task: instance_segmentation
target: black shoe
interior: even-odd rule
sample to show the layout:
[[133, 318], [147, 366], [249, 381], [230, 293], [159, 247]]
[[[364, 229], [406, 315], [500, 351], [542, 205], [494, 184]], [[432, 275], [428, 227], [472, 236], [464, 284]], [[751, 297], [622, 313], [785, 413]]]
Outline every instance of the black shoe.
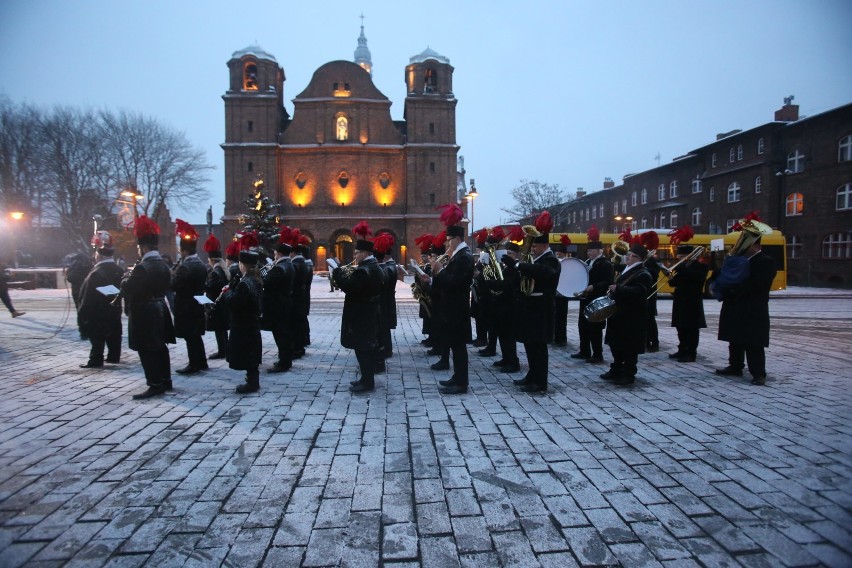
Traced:
[[523, 392], [533, 393], [536, 392], [543, 392], [547, 391], [547, 385], [542, 384], [538, 383], [532, 383], [532, 382], [521, 386], [520, 389]]
[[496, 350], [486, 349], [478, 350], [478, 355], [484, 357], [489, 357], [496, 356]]
[[613, 380], [613, 384], [624, 386], [628, 385], [632, 385], [635, 381], [635, 375], [628, 375], [626, 374], [616, 378]]
[[753, 378], [751, 382], [752, 385], [763, 386], [765, 386], [766, 382], [766, 376], [764, 375], [758, 375]]
[[659, 345], [657, 344], [649, 344], [646, 348], [646, 352], [651, 353], [658, 352], [659, 350]]
[[376, 388], [374, 382], [364, 382], [362, 379], [351, 384], [350, 385], [349, 390], [354, 393], [372, 391]]
[[567, 341], [557, 341], [559, 342], [555, 342], [554, 345], [556, 347], [565, 347], [569, 344], [568, 343]]
[[672, 359], [678, 359], [683, 356], [686, 355], [679, 350], [674, 353], [672, 353], [668, 354], [668, 357]]
[[458, 382], [455, 377], [456, 376], [454, 376], [447, 380], [439, 380], [439, 385], [443, 387], [456, 385]]
[[427, 338], [420, 341], [421, 345], [432, 347], [432, 342], [430, 338]]
[[90, 361], [85, 364], [80, 364], [79, 367], [82, 368], [101, 368], [103, 367], [103, 363], [94, 363]]
[[500, 367], [504, 366], [508, 364], [504, 359], [501, 359], [492, 363], [492, 366], [496, 367]]
[[208, 360], [224, 359], [225, 355], [220, 352], [217, 352], [207, 357]]
[[383, 360], [380, 362], [376, 363], [374, 369], [374, 373], [379, 373], [379, 374], [387, 372], [386, 371], [386, 366]]
[[610, 369], [610, 370], [600, 375], [600, 378], [606, 380], [615, 380], [619, 379], [624, 375], [619, 371], [614, 369]]
[[599, 364], [604, 363], [604, 359], [603, 356], [599, 355], [595, 355], [586, 359], [586, 362], [592, 364]]
[[513, 383], [518, 386], [528, 385], [530, 382], [527, 375], [522, 378], [513, 380]]
[[173, 383], [171, 379], [169, 379], [163, 381], [163, 387], [165, 391], [172, 391], [173, 389]]
[[267, 369], [267, 372], [271, 374], [281, 373], [289, 371], [291, 369], [291, 365], [284, 365], [276, 362], [273, 366]]
[[441, 350], [437, 348], [433, 347], [433, 348], [427, 351], [427, 356], [440, 356], [441, 354]]
[[720, 369], [716, 369], [715, 372], [716, 375], [725, 376], [732, 376], [741, 377], [743, 374], [742, 369], [736, 369], [730, 366]]
[[591, 355], [587, 353], [579, 352], [577, 353], [571, 354], [570, 357], [574, 359], [587, 359], [591, 357]]
[[245, 394], [257, 392], [260, 388], [259, 386], [259, 382], [247, 382], [237, 386], [235, 390], [237, 394]]
[[500, 372], [505, 373], [515, 373], [520, 371], [520, 367], [519, 363], [516, 363], [512, 364], [504, 365], [500, 370]]
[[134, 395], [131, 397], [135, 400], [139, 400], [146, 399], [163, 394], [166, 390], [162, 387], [153, 387], [149, 386], [146, 391]]
[[187, 365], [186, 367], [176, 370], [175, 372], [182, 375], [187, 375], [199, 373], [202, 369], [193, 366]]
[[303, 348], [299, 350], [295, 351], [292, 358], [294, 359], [298, 359], [304, 356], [305, 356], [306, 352]]
[[683, 355], [679, 357], [678, 356], [677, 362], [684, 363], [696, 362], [696, 357], [693, 355]]
[[477, 339], [471, 343], [475, 347], [486, 347], [488, 344], [487, 339]]
[[455, 384], [454, 385], [450, 385], [438, 388], [441, 394], [463, 394], [467, 393], [468, 389], [467, 385]]
[[105, 360], [106, 363], [115, 364], [121, 363], [120, 362], [120, 358], [116, 358], [108, 357]]
[[436, 371], [445, 370], [449, 370], [450, 367], [448, 362], [444, 361], [438, 361], [430, 366], [431, 369]]

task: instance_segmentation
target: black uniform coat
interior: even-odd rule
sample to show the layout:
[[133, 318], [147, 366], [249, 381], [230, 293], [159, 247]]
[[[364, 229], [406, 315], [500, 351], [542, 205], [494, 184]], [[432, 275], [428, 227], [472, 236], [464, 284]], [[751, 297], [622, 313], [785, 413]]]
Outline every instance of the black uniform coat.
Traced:
[[455, 253], [449, 261], [446, 267], [433, 276], [430, 291], [436, 299], [433, 303], [433, 321], [437, 333], [449, 343], [455, 343], [459, 341], [467, 341], [471, 335], [470, 304], [470, 289], [473, 278], [474, 260], [469, 248], [465, 247]]
[[312, 282], [313, 274], [307, 265], [303, 256], [295, 255], [291, 260], [294, 271], [293, 304], [294, 313], [303, 318], [307, 318], [310, 300], [310, 283]]
[[206, 327], [204, 309], [193, 296], [204, 294], [207, 278], [207, 269], [205, 265], [197, 255], [193, 254], [182, 259], [174, 268], [172, 282], [172, 289], [175, 293], [174, 306], [174, 324], [176, 336], [182, 338], [203, 335]]
[[379, 331], [381, 323], [380, 303], [385, 276], [384, 272], [374, 257], [368, 257], [354, 270], [348, 278], [343, 279], [340, 267], [334, 269], [334, 281], [345, 294], [341, 326], [341, 346], [350, 349], [379, 349]]
[[262, 297], [263, 291], [261, 282], [258, 277], [242, 277], [234, 288], [230, 287], [224, 294], [222, 300], [229, 310], [230, 330], [227, 346], [227, 360], [231, 369], [240, 370], [247, 370], [256, 369], [261, 362], [262, 346], [260, 327], [260, 317], [262, 309]]
[[774, 260], [761, 251], [749, 259], [749, 277], [742, 283], [726, 290], [723, 295], [723, 302], [720, 314], [718, 339], [736, 344], [768, 347], [770, 322], [768, 304], [770, 287], [777, 271]]
[[[219, 297], [224, 286], [228, 284], [229, 280], [229, 275], [219, 262], [214, 267], [209, 269], [205, 286], [205, 293], [209, 299], [215, 302]], [[227, 309], [215, 303], [207, 310], [207, 331], [227, 331], [228, 327], [228, 318]]]
[[534, 278], [534, 286], [532, 294], [528, 296], [521, 293], [516, 293], [516, 306], [516, 340], [525, 343], [543, 343], [552, 342], [554, 334], [555, 296], [561, 270], [560, 261], [550, 249], [530, 263], [518, 263], [517, 269], [520, 276], [518, 280], [519, 286], [524, 276]]
[[138, 351], [156, 351], [164, 347], [166, 343], [176, 343], [174, 327], [165, 297], [170, 288], [171, 272], [168, 266], [162, 259], [157, 251], [152, 251], [145, 254], [140, 262], [136, 264], [129, 276], [123, 280], [121, 288], [128, 312], [128, 342], [130, 349]]
[[[649, 255], [643, 264], [645, 268], [651, 276], [652, 280], [652, 285], [651, 292], [655, 289], [659, 280], [659, 276], [661, 271], [659, 262], [656, 257]], [[658, 296], [656, 292], [647, 300], [647, 305], [646, 310], [649, 315], [657, 315], [657, 300]]]
[[[587, 296], [580, 299], [579, 313], [581, 318], [585, 319], [583, 315], [585, 309], [594, 299], [604, 296], [607, 292], [608, 287], [614, 282], [614, 269], [610, 261], [603, 256], [599, 256], [594, 261], [590, 261], [589, 276], [589, 285], [593, 286], [592, 292]], [[589, 327], [603, 329], [607, 321], [595, 322], [590, 322], [586, 321]]]
[[78, 325], [81, 332], [90, 338], [101, 339], [122, 333], [121, 316], [121, 302], [111, 303], [113, 296], [108, 297], [97, 290], [98, 287], [110, 285], [120, 287], [124, 271], [111, 259], [97, 263], [82, 284], [80, 292], [80, 305], [78, 311]]
[[610, 295], [615, 301], [618, 309], [607, 321], [605, 343], [611, 346], [614, 350], [644, 353], [646, 344], [646, 299], [653, 287], [653, 282], [650, 273], [640, 264], [622, 273], [616, 281], [616, 290]]
[[263, 305], [262, 328], [266, 330], [273, 330], [274, 328], [291, 325], [291, 321], [293, 305], [293, 294], [295, 271], [290, 257], [282, 257], [273, 264], [263, 279]]
[[397, 313], [395, 297], [397, 274], [396, 263], [392, 258], [384, 262], [380, 265], [384, 271], [385, 277], [385, 282], [383, 288], [382, 301], [382, 323], [385, 329], [395, 329], [397, 326]]
[[699, 329], [707, 327], [703, 305], [703, 290], [709, 268], [706, 264], [699, 262], [693, 262], [688, 265], [678, 269], [669, 281], [669, 285], [673, 288], [672, 318], [671, 327]]

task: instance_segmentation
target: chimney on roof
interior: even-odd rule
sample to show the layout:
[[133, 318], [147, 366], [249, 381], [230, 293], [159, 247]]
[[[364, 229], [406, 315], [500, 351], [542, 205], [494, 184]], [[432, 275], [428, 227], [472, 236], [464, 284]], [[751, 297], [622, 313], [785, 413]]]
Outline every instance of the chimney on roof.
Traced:
[[576, 199], [579, 199], [585, 196], [587, 193], [582, 187], [578, 187], [576, 191]]
[[775, 112], [774, 119], [775, 121], [784, 122], [794, 122], [799, 120], [799, 106], [792, 104], [795, 96], [792, 95], [784, 98], [784, 106]]
[[615, 187], [615, 184], [611, 177], [605, 177], [603, 185], [603, 189], [610, 189]]

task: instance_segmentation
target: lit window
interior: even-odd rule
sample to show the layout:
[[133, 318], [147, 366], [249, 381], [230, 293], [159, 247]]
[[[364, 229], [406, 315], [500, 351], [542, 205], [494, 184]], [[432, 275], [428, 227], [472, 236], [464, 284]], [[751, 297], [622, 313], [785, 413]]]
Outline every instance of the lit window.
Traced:
[[677, 181], [673, 181], [670, 183], [670, 187], [669, 198], [673, 198], [677, 197], [677, 193], [678, 185]]
[[805, 161], [805, 155], [798, 149], [788, 155], [787, 164], [787, 170], [789, 170], [789, 173], [799, 173], [804, 171]]
[[762, 192], [762, 177], [760, 176], [756, 176], [754, 182], [754, 194], [758, 194]]
[[764, 138], [760, 137], [758, 141], [757, 148], [757, 152], [760, 156], [761, 155], [765, 153], [765, 142]]
[[717, 165], [717, 154], [714, 152], [711, 157], [711, 167], [715, 168]]
[[802, 258], [802, 254], [803, 242], [801, 237], [795, 236], [790, 236], [787, 245], [787, 255], [788, 259], [795, 259]]
[[743, 145], [738, 145], [737, 150], [737, 160], [739, 161], [743, 159], [744, 152]]
[[694, 226], [700, 226], [702, 218], [702, 213], [700, 208], [696, 207], [692, 212], [691, 217], [691, 224]]
[[739, 202], [741, 198], [741, 186], [736, 182], [734, 182], [729, 185], [727, 195], [727, 202], [730, 203]]
[[786, 199], [786, 216], [800, 216], [803, 212], [803, 194], [799, 193], [790, 193]]
[[258, 91], [257, 71], [257, 67], [255, 63], [247, 63], [244, 67], [244, 82], [243, 89], [249, 91]]
[[732, 146], [729, 151], [729, 163], [733, 163], [735, 160], [735, 150]]
[[693, 194], [702, 192], [702, 181], [698, 179], [696, 179], [692, 181], [692, 192]]
[[344, 141], [348, 140], [348, 122], [347, 118], [343, 116], [339, 116], [336, 121], [336, 139], [339, 141]]
[[643, 188], [641, 191], [641, 204], [647, 204], [648, 194], [647, 189]]
[[852, 161], [852, 135], [848, 135], [840, 140], [838, 148], [838, 162]]
[[852, 209], [852, 183], [848, 183], [836, 189], [836, 210], [845, 210]]
[[631, 195], [631, 205], [632, 207], [636, 207], [637, 205], [637, 192], [635, 191], [633, 191]]
[[708, 193], [709, 201], [714, 203], [715, 199], [715, 187], [711, 186]]
[[424, 93], [435, 93], [437, 90], [437, 76], [436, 72], [432, 69], [426, 69], [424, 77]]
[[666, 199], [666, 189], [665, 184], [660, 184], [658, 187], [658, 200], [661, 201]]
[[827, 236], [822, 243], [822, 258], [827, 259], [848, 259], [852, 258], [852, 230], [845, 233], [834, 233]]
[[676, 228], [678, 224], [678, 213], [675, 211], [673, 211], [670, 216], [670, 220], [669, 221], [670, 225], [672, 228]]

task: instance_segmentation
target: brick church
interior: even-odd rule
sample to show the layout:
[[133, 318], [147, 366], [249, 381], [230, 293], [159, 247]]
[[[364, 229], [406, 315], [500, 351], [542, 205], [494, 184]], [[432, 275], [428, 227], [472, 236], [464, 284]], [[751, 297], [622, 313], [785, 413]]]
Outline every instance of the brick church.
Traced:
[[318, 269], [324, 269], [327, 256], [351, 261], [353, 242], [351, 230], [361, 219], [367, 219], [374, 233], [382, 230], [395, 236], [394, 258], [405, 263], [416, 238], [424, 232], [436, 233], [441, 227], [435, 207], [463, 199], [464, 181], [457, 170], [458, 149], [455, 132], [455, 98], [452, 87], [453, 69], [448, 58], [428, 49], [412, 57], [404, 70], [406, 93], [403, 121], [393, 121], [390, 114], [391, 101], [373, 85], [371, 57], [362, 25], [354, 61], [332, 61], [318, 67], [306, 88], [293, 99], [293, 117], [284, 108], [285, 71], [273, 56], [255, 45], [236, 52], [228, 62], [230, 85], [224, 96], [226, 124], [224, 149], [225, 167], [225, 235], [239, 230], [238, 216], [245, 212], [243, 203], [257, 177], [263, 178], [272, 200], [280, 204], [280, 222], [300, 229], [313, 240], [312, 252]]

